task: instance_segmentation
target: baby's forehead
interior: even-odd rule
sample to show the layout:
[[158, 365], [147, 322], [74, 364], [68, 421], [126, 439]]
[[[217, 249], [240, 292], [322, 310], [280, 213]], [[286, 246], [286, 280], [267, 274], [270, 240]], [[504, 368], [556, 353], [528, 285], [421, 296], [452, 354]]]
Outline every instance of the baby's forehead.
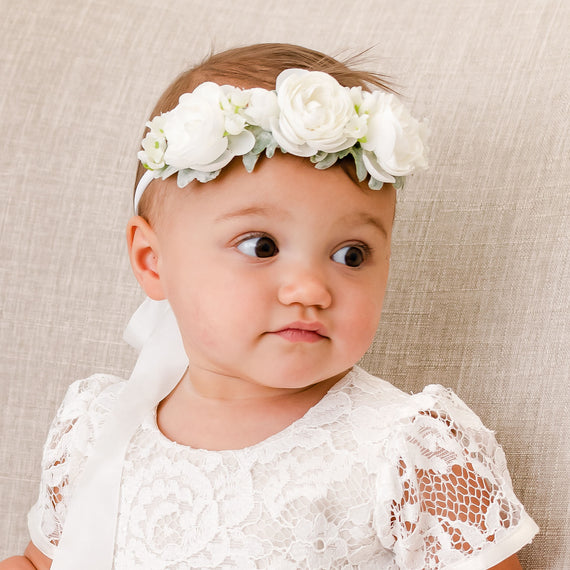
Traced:
[[395, 191], [389, 184], [381, 190], [371, 190], [365, 182], [360, 183], [339, 165], [320, 171], [307, 159], [288, 155], [282, 155], [261, 161], [254, 172], [248, 173], [239, 161], [231, 165], [216, 179], [206, 183], [193, 182], [184, 188], [178, 188], [175, 177], [171, 177], [156, 187], [156, 202], [155, 211], [166, 229], [173, 219], [185, 217], [189, 222], [202, 225], [223, 223], [260, 222], [276, 224], [298, 223], [313, 226], [315, 232], [334, 221], [346, 227], [371, 223], [386, 228], [387, 220], [392, 221], [394, 213]]

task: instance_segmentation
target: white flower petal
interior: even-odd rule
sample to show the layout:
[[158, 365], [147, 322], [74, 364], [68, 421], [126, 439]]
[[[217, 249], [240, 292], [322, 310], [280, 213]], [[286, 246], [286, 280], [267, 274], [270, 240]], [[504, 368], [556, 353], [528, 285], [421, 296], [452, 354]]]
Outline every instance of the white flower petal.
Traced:
[[246, 130], [237, 135], [228, 136], [228, 151], [232, 153], [235, 156], [239, 156], [243, 155], [247, 153], [252, 149], [255, 144], [255, 136], [249, 131]]
[[291, 137], [287, 137], [282, 134], [280, 130], [280, 125], [274, 120], [271, 129], [274, 139], [282, 150], [300, 157], [309, 157], [317, 153], [316, 149], [311, 148], [307, 143], [299, 144], [291, 141]]
[[227, 165], [233, 159], [235, 155], [228, 150], [227, 150], [218, 157], [218, 158], [210, 163], [206, 164], [196, 164], [191, 167], [194, 170], [205, 172], [212, 172], [220, 169]]
[[229, 86], [223, 86], [224, 89], [230, 87], [232, 91], [226, 92], [228, 98], [233, 106], [240, 108], [246, 107], [249, 103], [251, 96], [250, 90], [244, 90], [236, 88]]
[[271, 122], [279, 116], [279, 108], [276, 93], [259, 88], [249, 89], [250, 97], [249, 104], [240, 111], [245, 120], [251, 125], [259, 126], [266, 131], [270, 129]]
[[241, 116], [235, 113], [227, 113], [225, 117], [225, 131], [231, 135], [239, 135], [244, 129], [246, 124], [244, 117]]
[[296, 68], [291, 68], [283, 71], [277, 76], [276, 81], [276, 90], [278, 93], [283, 83], [288, 77], [293, 76], [301, 76], [310, 72], [307, 70]]
[[368, 172], [376, 179], [381, 182], [393, 183], [395, 182], [395, 178], [383, 170], [376, 158], [374, 154], [368, 151], [364, 151], [362, 158]]

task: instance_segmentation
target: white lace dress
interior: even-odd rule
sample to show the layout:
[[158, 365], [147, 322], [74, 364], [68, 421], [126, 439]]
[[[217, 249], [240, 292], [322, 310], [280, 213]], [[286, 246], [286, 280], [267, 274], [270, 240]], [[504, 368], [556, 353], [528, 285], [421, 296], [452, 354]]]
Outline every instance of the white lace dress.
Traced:
[[[513, 493], [502, 450], [475, 414], [450, 391], [434, 384], [415, 396], [407, 394], [356, 367], [316, 405], [290, 427], [260, 443], [242, 450], [212, 451], [190, 448], [168, 440], [158, 429], [154, 413], [148, 416], [133, 437], [124, 462], [114, 561], [115, 569], [259, 568], [276, 569], [384, 569], [487, 568], [510, 556], [533, 538], [537, 528]], [[126, 383], [110, 375], [96, 375], [72, 384], [55, 418], [45, 446], [39, 499], [28, 515], [32, 542], [53, 559], [74, 485], [110, 407]]]

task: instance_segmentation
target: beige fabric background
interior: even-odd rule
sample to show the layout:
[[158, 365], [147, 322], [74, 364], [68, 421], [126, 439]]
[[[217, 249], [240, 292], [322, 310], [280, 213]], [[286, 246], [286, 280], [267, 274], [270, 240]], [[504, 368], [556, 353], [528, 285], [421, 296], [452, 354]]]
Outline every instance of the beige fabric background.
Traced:
[[296, 42], [334, 54], [374, 46], [372, 67], [392, 75], [417, 116], [430, 116], [432, 131], [431, 170], [414, 178], [401, 194], [394, 237], [393, 264], [383, 322], [364, 366], [404, 389], [415, 391], [434, 381], [454, 388], [482, 417], [506, 448], [516, 491], [542, 529], [538, 538], [520, 554], [526, 569], [562, 569], [570, 566], [569, 472], [570, 286], [569, 46], [570, 3], [565, 0], [398, 0], [337, 0], [313, 4], [305, 0], [232, 2], [219, 0], [0, 0], [1, 186], [1, 258], [2, 365], [0, 383], [0, 558], [22, 551], [27, 539], [25, 515], [36, 494], [41, 449], [50, 421], [69, 383], [99, 370], [128, 376], [135, 355], [121, 340], [122, 329], [142, 297], [128, 267], [124, 239], [139, 139], [146, 116], [159, 93], [177, 73], [215, 49], [261, 41]]

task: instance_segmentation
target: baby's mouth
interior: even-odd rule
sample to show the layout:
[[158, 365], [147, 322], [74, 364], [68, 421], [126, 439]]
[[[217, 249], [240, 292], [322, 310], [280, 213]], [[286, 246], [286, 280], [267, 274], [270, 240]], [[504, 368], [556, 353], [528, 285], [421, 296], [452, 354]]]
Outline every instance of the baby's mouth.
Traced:
[[322, 324], [317, 322], [293, 322], [277, 330], [270, 332], [290, 342], [306, 342], [311, 343], [318, 342], [327, 338], [326, 330]]

